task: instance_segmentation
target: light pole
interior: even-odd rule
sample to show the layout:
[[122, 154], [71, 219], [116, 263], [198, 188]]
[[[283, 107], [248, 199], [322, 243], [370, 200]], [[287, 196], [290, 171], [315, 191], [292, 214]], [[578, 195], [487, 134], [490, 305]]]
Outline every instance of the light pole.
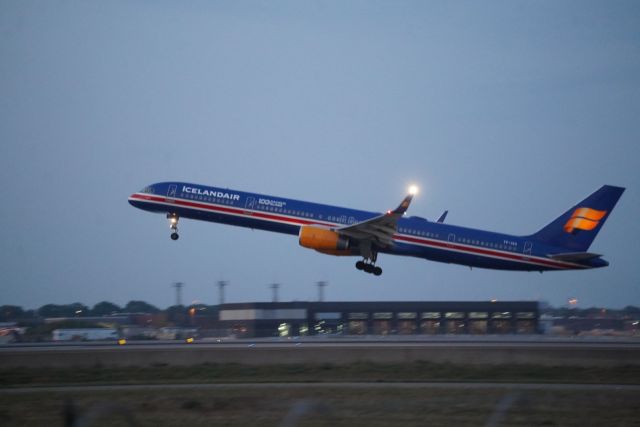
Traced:
[[272, 302], [277, 303], [278, 301], [278, 290], [280, 286], [279, 284], [275, 283], [268, 286], [273, 290], [273, 293]]
[[225, 303], [225, 298], [224, 289], [227, 285], [228, 287], [228, 282], [221, 280], [217, 282], [219, 289], [219, 305], [221, 305]]
[[182, 287], [184, 286], [183, 282], [176, 282], [171, 285], [176, 289], [176, 305], [180, 306], [181, 304], [182, 306], [182, 294], [181, 296]]
[[327, 285], [327, 282], [323, 281], [319, 281], [318, 283], [317, 281], [318, 291], [318, 300], [319, 302], [323, 302], [324, 300], [324, 289]]

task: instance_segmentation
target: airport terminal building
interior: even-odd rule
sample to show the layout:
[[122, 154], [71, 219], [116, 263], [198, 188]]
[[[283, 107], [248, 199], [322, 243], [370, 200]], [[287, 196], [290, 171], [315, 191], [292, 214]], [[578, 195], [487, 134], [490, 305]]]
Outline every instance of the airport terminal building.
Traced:
[[233, 303], [220, 305], [218, 327], [238, 337], [258, 337], [324, 335], [334, 334], [345, 335], [400, 335], [477, 334], [528, 334], [539, 333], [539, 307], [536, 301], [478, 301], [474, 302], [293, 302], [271, 303]]

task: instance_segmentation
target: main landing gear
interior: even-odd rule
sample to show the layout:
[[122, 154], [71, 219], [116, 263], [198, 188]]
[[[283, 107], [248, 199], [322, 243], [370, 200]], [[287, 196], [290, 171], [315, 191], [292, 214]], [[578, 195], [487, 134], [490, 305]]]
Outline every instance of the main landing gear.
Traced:
[[171, 235], [170, 236], [173, 241], [178, 240], [179, 236], [178, 231], [178, 225], [179, 217], [177, 214], [173, 213], [167, 213], [167, 219], [169, 219], [170, 227], [172, 231]]
[[355, 265], [358, 270], [361, 270], [365, 272], [374, 274], [375, 276], [379, 276], [382, 274], [382, 270], [380, 267], [376, 266], [373, 264], [364, 260], [362, 260], [357, 262], [356, 263]]
[[382, 269], [375, 265], [377, 258], [377, 252], [372, 252], [370, 258], [364, 258], [363, 260], [356, 262], [355, 267], [359, 270], [363, 271], [367, 273], [373, 274], [376, 276], [380, 276], [382, 273]]

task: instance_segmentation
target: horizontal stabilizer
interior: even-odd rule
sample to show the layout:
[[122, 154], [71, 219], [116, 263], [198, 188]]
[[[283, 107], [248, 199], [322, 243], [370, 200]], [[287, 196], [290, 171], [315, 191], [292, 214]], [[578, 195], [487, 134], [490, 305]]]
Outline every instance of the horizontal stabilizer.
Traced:
[[585, 261], [600, 257], [603, 255], [594, 253], [584, 252], [576, 252], [572, 253], [564, 253], [549, 255], [549, 257], [555, 260], [564, 261], [570, 261], [568, 262], [574, 261], [578, 262], [579, 261]]

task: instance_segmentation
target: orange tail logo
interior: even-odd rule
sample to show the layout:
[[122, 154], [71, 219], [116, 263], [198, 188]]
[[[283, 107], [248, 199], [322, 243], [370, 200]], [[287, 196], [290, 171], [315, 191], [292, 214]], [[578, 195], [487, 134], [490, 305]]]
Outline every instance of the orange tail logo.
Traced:
[[588, 208], [577, 208], [573, 213], [571, 217], [564, 226], [564, 230], [568, 233], [572, 233], [576, 230], [592, 230], [598, 225], [600, 221], [607, 213], [607, 211], [601, 211]]

